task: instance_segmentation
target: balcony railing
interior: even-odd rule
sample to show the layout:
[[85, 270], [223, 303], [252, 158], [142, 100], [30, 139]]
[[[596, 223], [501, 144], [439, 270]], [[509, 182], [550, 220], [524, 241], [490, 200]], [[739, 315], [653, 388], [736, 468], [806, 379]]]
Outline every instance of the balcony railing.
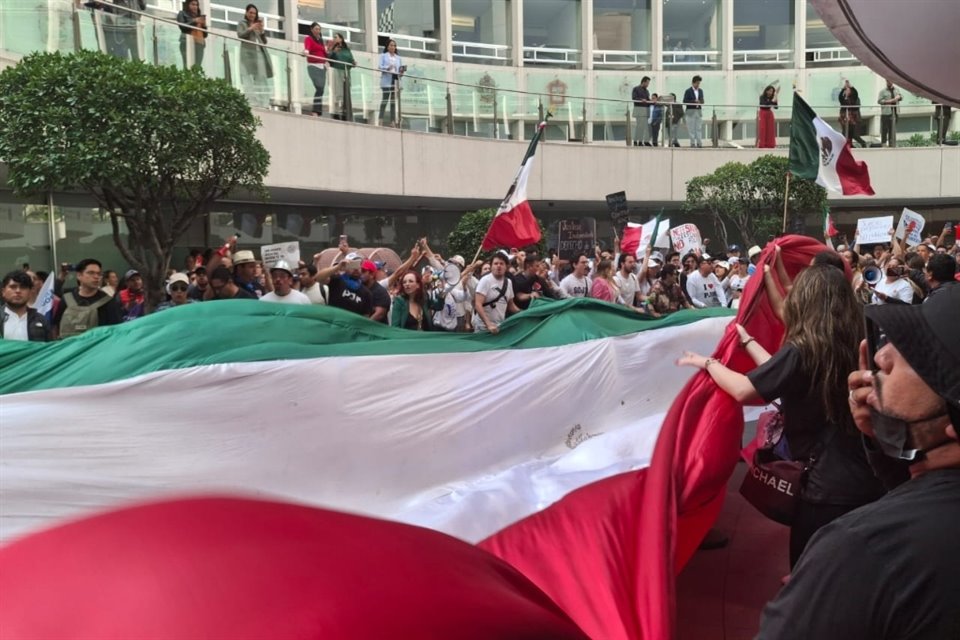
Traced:
[[816, 63], [839, 62], [848, 62], [854, 64], [859, 64], [859, 61], [844, 47], [839, 47], [809, 48], [806, 51], [808, 61]]
[[792, 64], [793, 60], [793, 51], [789, 49], [774, 50], [768, 49], [766, 50], [735, 50], [732, 57], [734, 66], [750, 66], [781, 65]]
[[593, 50], [594, 67], [622, 67], [649, 68], [651, 52], [647, 51], [603, 50]]
[[439, 41], [435, 38], [423, 37], [385, 32], [378, 32], [379, 36], [392, 38], [397, 44], [397, 50], [400, 52], [407, 52], [430, 56], [435, 56], [439, 57]]
[[701, 67], [715, 67], [720, 65], [720, 52], [716, 50], [695, 50], [681, 51], [677, 50], [675, 51], [663, 51], [662, 58], [664, 67], [669, 68], [681, 68], [694, 66]]
[[576, 49], [562, 48], [542, 46], [523, 46], [523, 53], [524, 62], [529, 64], [576, 65], [580, 59], [580, 51]]
[[[519, 139], [529, 136], [548, 111], [553, 114], [545, 139], [549, 140], [628, 144], [647, 123], [636, 123], [629, 86], [608, 87], [606, 96], [590, 97], [569, 93], [568, 84], [539, 74], [528, 75], [526, 91], [499, 86], [504, 80], [492, 73], [476, 84], [428, 78], [428, 72], [441, 66], [411, 58], [408, 72], [400, 78], [385, 103], [375, 56], [357, 50], [358, 65], [346, 70], [329, 67], [321, 106], [324, 117], [336, 116], [350, 122], [449, 134]], [[254, 107], [301, 113], [312, 111], [315, 89], [310, 79], [300, 40], [274, 39], [261, 47], [274, 73], [249, 75], [240, 63], [241, 46], [251, 45], [237, 38], [235, 29], [209, 30], [204, 47], [197, 47], [194, 38], [182, 36], [179, 26], [170, 16], [130, 11], [139, 16], [133, 56], [151, 64], [182, 67], [199, 66], [208, 77], [223, 79], [242, 92]], [[24, 54], [36, 49], [94, 49], [116, 54], [110, 38], [104, 38], [105, 23], [101, 11], [65, 5], [54, 21], [40, 8], [51, 33], [33, 41], [32, 48], [11, 49], [12, 54]], [[715, 136], [720, 144], [752, 146], [755, 137], [757, 106], [753, 99], [747, 104], [723, 104], [722, 97], [717, 103], [704, 105], [702, 113], [705, 140]], [[932, 104], [908, 104], [900, 106], [899, 136], [901, 141], [917, 133], [926, 138], [940, 125]], [[665, 52], [675, 66], [709, 64], [720, 55], [715, 51]], [[510, 57], [507, 46], [460, 42], [459, 55], [489, 55], [500, 61]], [[550, 54], [552, 64], [574, 62], [580, 53], [574, 49], [532, 48], [524, 51], [532, 60]], [[839, 131], [837, 103], [819, 104], [810, 100], [815, 111]], [[774, 116], [783, 134], [790, 119], [790, 99], [786, 91]], [[678, 118], [674, 127], [681, 141], [689, 135], [684, 108], [678, 104]], [[871, 125], [880, 115], [880, 106], [871, 104], [860, 108], [865, 125]], [[405, 46], [417, 41], [420, 51], [428, 51], [433, 39], [406, 37]], [[337, 30], [359, 39], [359, 30], [333, 25], [323, 25], [330, 32]], [[645, 52], [625, 52], [636, 62]], [[621, 52], [601, 51], [599, 57], [625, 54]], [[662, 103], [666, 119], [674, 105]]]
[[454, 59], [473, 60], [477, 60], [485, 62], [492, 61], [496, 61], [505, 62], [509, 60], [510, 48], [508, 45], [481, 43], [455, 40], [452, 44], [452, 54]]

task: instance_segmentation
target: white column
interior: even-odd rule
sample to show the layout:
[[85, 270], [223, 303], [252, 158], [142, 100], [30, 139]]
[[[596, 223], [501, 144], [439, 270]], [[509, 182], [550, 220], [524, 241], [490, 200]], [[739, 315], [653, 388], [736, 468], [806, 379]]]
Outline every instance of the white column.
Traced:
[[664, 34], [663, 27], [663, 0], [651, 0], [651, 20], [652, 32], [651, 53], [652, 71], [663, 71], [663, 58], [662, 54]]
[[440, 60], [447, 62], [452, 61], [452, 44], [453, 40], [452, 27], [452, 0], [439, 0], [439, 46]]
[[580, 4], [581, 18], [581, 68], [585, 70], [593, 70], [594, 31], [594, 23], [593, 0], [581, 0]]
[[721, 66], [722, 70], [731, 71], [733, 68], [734, 19], [733, 6], [733, 0], [722, 0], [721, 9], [722, 39]]
[[511, 32], [511, 49], [513, 65], [517, 67], [523, 67], [523, 0], [510, 0], [510, 8], [512, 21]]
[[377, 0], [364, 0], [363, 6], [364, 28], [366, 37], [365, 50], [371, 52], [378, 53], [378, 23]]
[[806, 68], [806, 0], [794, 0], [795, 31], [794, 36], [794, 68], [802, 70]]

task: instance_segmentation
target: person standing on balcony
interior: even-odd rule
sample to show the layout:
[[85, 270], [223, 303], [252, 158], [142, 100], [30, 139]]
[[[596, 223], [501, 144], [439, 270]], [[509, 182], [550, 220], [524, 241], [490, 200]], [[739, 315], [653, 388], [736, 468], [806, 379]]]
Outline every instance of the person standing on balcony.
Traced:
[[243, 19], [238, 22], [237, 29], [238, 38], [242, 39], [240, 55], [241, 79], [245, 95], [252, 106], [263, 107], [269, 106], [269, 98], [270, 88], [266, 81], [273, 77], [272, 67], [267, 50], [263, 46], [268, 41], [264, 31], [264, 23], [255, 5], [249, 3], [245, 9], [245, 14]]
[[779, 88], [769, 84], [764, 90], [759, 99], [759, 106], [757, 130], [757, 148], [776, 148], [776, 125], [773, 110], [778, 107], [778, 100]]
[[315, 90], [311, 114], [318, 117], [322, 116], [322, 103], [326, 80], [327, 50], [323, 42], [321, 31], [321, 25], [317, 22], [313, 22], [310, 27], [310, 32], [304, 39], [304, 54], [307, 59], [307, 71]]
[[881, 90], [878, 96], [878, 102], [881, 106], [881, 146], [887, 144], [891, 147], [896, 147], [895, 123], [898, 118], [898, 105], [902, 99], [902, 95], [888, 79], [885, 89]]
[[657, 93], [651, 94], [651, 101], [649, 123], [652, 141], [652, 146], [658, 146], [659, 142], [660, 132], [664, 114], [664, 107], [660, 103], [660, 99]]
[[387, 43], [379, 59], [378, 67], [381, 72], [380, 86], [382, 93], [382, 98], [379, 111], [379, 121], [383, 123], [386, 107], [389, 102], [390, 110], [390, 121], [392, 125], [396, 126], [396, 98], [400, 80], [406, 69], [397, 51], [397, 43], [391, 38]]
[[339, 120], [347, 120], [347, 113], [352, 114], [349, 92], [349, 77], [351, 69], [356, 64], [353, 55], [342, 33], [337, 32], [328, 44], [327, 48], [330, 71], [331, 106], [333, 118]]
[[[669, 145], [673, 147], [679, 147], [678, 137], [680, 124], [684, 116], [683, 106], [677, 103], [677, 96], [673, 93], [661, 96], [661, 101], [666, 103], [664, 114], [664, 121], [666, 129], [666, 133], [669, 140]], [[665, 140], [665, 146], [668, 144]]]
[[146, 0], [113, 0], [112, 5], [105, 3], [99, 4], [108, 14], [103, 23], [103, 33], [106, 46], [109, 54], [122, 59], [139, 60], [138, 30], [140, 15], [132, 11], [146, 11]]
[[704, 103], [704, 97], [703, 90], [699, 88], [702, 80], [700, 75], [695, 75], [692, 79], [692, 86], [685, 90], [683, 101], [685, 105], [686, 113], [686, 120], [690, 137], [690, 147], [702, 148], [702, 106]]
[[858, 130], [861, 118], [860, 107], [861, 104], [857, 90], [850, 84], [849, 80], [845, 79], [844, 85], [839, 94], [840, 112], [839, 120], [845, 136], [852, 147], [854, 139], [860, 143], [861, 147], [866, 147], [866, 144], [859, 134]]
[[649, 110], [651, 102], [648, 87], [650, 81], [650, 77], [644, 76], [639, 85], [635, 86], [632, 91], [632, 98], [634, 106], [633, 111], [635, 122], [634, 146], [652, 146], [650, 140], [650, 131], [648, 122], [649, 118]]
[[186, 0], [181, 11], [177, 14], [177, 21], [180, 25], [180, 49], [184, 69], [188, 67], [187, 58], [187, 47], [192, 45], [194, 52], [194, 61], [193, 68], [201, 68], [205, 49], [205, 40], [209, 35], [206, 29], [207, 25], [205, 16], [200, 14], [199, 0]]

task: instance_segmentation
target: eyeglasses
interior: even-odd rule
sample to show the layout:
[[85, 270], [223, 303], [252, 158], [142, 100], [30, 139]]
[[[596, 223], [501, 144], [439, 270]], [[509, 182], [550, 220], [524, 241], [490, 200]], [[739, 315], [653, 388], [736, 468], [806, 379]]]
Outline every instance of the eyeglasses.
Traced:
[[179, 283], [181, 284], [176, 284], [170, 285], [170, 292], [185, 292], [188, 290], [188, 286], [185, 284]]

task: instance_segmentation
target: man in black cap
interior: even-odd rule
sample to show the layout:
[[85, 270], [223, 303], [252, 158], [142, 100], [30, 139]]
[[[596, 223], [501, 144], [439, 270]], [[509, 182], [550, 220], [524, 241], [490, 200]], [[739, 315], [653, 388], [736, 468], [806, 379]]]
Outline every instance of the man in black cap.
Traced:
[[867, 448], [887, 459], [908, 465], [910, 478], [877, 501], [852, 512], [823, 527], [808, 544], [786, 587], [764, 610], [758, 639], [804, 638], [856, 640], [960, 638], [960, 505], [960, 377], [960, 288], [954, 287], [923, 305], [866, 306], [868, 331], [876, 337], [873, 362], [868, 361], [866, 344], [861, 345], [861, 367], [848, 378], [851, 411], [858, 427], [865, 435]]

